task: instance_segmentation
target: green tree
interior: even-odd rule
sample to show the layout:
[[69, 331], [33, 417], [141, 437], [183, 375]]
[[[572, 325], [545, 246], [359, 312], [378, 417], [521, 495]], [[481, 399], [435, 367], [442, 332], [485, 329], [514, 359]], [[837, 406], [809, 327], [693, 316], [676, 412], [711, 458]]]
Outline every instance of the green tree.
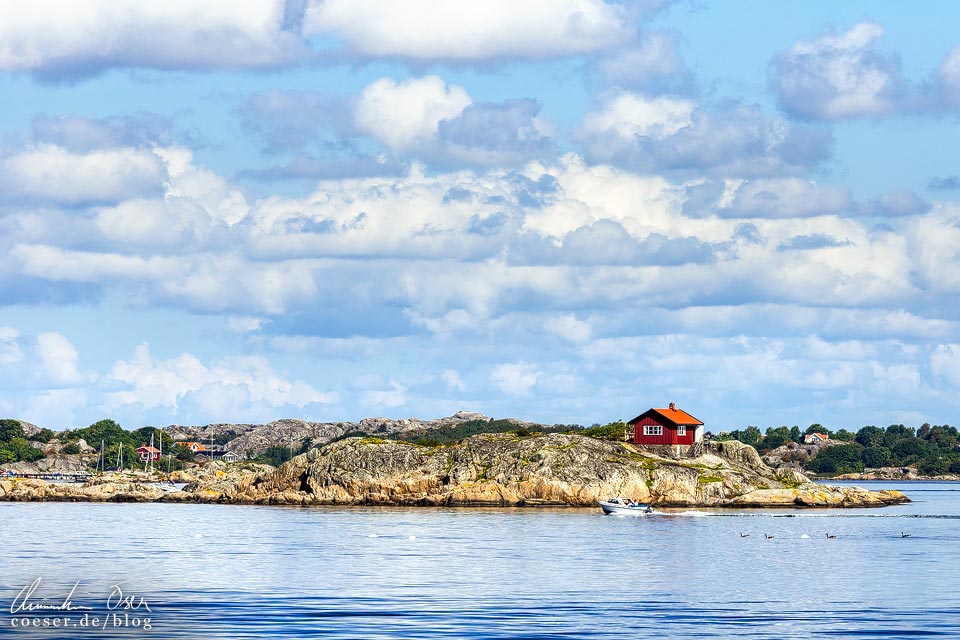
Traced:
[[940, 457], [936, 458], [926, 458], [922, 460], [917, 464], [917, 468], [920, 473], [926, 475], [938, 475], [947, 473], [950, 469], [950, 463], [947, 459]]
[[880, 446], [872, 446], [864, 449], [862, 459], [866, 467], [876, 468], [886, 466], [892, 458], [892, 453], [890, 449]]
[[833, 438], [840, 441], [846, 442], [850, 442], [854, 440], [855, 435], [844, 428], [841, 428], [833, 434]]
[[293, 457], [293, 453], [290, 447], [279, 445], [274, 445], [267, 448], [260, 456], [266, 463], [276, 467], [278, 467]]
[[28, 437], [29, 440], [44, 443], [48, 443], [54, 436], [54, 432], [46, 428], [42, 428], [37, 432], [33, 435]]
[[862, 471], [864, 467], [862, 456], [863, 447], [856, 443], [830, 446], [821, 449], [817, 455], [807, 463], [807, 468], [820, 473], [830, 473], [856, 471]]
[[622, 422], [613, 422], [602, 426], [598, 425], [581, 431], [580, 434], [582, 435], [599, 439], [615, 441], [623, 441], [626, 427], [626, 424]]
[[904, 459], [913, 456], [921, 458], [936, 454], [936, 448], [924, 440], [916, 438], [902, 438], [894, 443], [892, 447], [893, 454], [898, 458]]
[[759, 443], [762, 435], [758, 427], [752, 426], [748, 426], [737, 439], [746, 444], [756, 447]]
[[0, 422], [0, 442], [9, 442], [16, 438], [23, 438], [25, 434], [22, 426], [18, 421], [10, 419], [2, 419]]
[[909, 428], [901, 424], [887, 426], [884, 437], [884, 444], [889, 447], [895, 442], [904, 439], [912, 439], [917, 437], [916, 432], [911, 428]]
[[791, 441], [790, 433], [790, 429], [784, 425], [780, 427], [767, 429], [766, 436], [762, 443], [762, 448], [765, 450], [771, 450], [783, 445]]
[[803, 443], [803, 434], [797, 425], [796, 425], [791, 428], [790, 433], [790, 439], [794, 442], [801, 444]]
[[880, 446], [884, 444], [885, 438], [885, 433], [883, 429], [870, 425], [872, 426], [866, 426], [860, 429], [855, 436], [855, 441], [865, 447]]
[[61, 449], [61, 453], [66, 454], [77, 454], [81, 453], [81, 449], [77, 441], [70, 441]]
[[26, 461], [31, 462], [41, 459], [45, 457], [44, 453], [39, 449], [34, 447], [23, 437], [15, 437], [8, 442], [0, 444], [0, 448], [6, 452], [3, 456], [6, 462]]
[[952, 426], [946, 425], [935, 426], [930, 429], [926, 437], [929, 442], [945, 453], [951, 452], [957, 449], [958, 445], [958, 430]]

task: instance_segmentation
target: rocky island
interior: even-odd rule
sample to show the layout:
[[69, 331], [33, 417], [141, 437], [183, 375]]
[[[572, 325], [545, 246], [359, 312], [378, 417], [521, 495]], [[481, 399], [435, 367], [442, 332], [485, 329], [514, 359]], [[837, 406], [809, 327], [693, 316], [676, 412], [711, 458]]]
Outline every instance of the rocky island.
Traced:
[[691, 507], [848, 507], [879, 506], [909, 501], [897, 491], [870, 491], [853, 487], [818, 486], [796, 471], [778, 472], [765, 465], [752, 447], [733, 441], [712, 443], [699, 457], [678, 459], [659, 456], [629, 443], [608, 441], [570, 434], [519, 436], [510, 433], [477, 435], [450, 446], [427, 447], [375, 438], [349, 438], [318, 448], [296, 457], [272, 472], [244, 479], [222, 496], [229, 502], [308, 505], [325, 504], [489, 506], [528, 506], [532, 505], [595, 506], [598, 500], [619, 494], [657, 506]]
[[561, 506], [594, 507], [598, 501], [618, 494], [661, 507], [870, 507], [909, 502], [901, 492], [817, 485], [796, 470], [775, 470], [765, 464], [753, 448], [735, 441], [708, 443], [699, 457], [673, 459], [625, 442], [615, 442], [568, 433], [522, 434], [508, 432], [475, 435], [452, 444], [432, 446], [368, 436], [346, 438], [311, 449], [276, 468], [260, 465], [213, 462], [170, 479], [185, 483], [180, 491], [166, 492], [146, 479], [108, 473], [81, 485], [47, 483], [41, 480], [0, 480], [0, 500], [144, 501], [295, 505], [502, 506]]

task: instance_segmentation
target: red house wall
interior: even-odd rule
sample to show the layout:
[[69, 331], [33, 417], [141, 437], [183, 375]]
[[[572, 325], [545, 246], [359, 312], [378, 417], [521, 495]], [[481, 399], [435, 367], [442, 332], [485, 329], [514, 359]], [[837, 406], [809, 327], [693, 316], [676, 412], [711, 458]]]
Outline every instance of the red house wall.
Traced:
[[[634, 424], [634, 442], [638, 444], [659, 445], [670, 445], [675, 444], [676, 435], [672, 424], [664, 418], [655, 413], [642, 418], [638, 422]], [[648, 425], [659, 425], [663, 427], [663, 434], [659, 436], [647, 435], [643, 435], [643, 427]]]
[[[696, 426], [687, 425], [685, 435], [678, 437], [676, 427], [673, 423], [656, 413], [651, 413], [634, 424], [634, 443], [649, 445], [693, 445]], [[663, 427], [663, 435], [657, 436], [643, 435], [643, 428], [647, 425], [659, 425]]]

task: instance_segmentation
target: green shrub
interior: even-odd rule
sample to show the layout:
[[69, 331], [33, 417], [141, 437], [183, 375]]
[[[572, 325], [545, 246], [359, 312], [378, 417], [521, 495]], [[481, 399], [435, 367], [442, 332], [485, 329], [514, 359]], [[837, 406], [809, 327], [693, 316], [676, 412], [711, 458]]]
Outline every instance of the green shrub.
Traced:
[[66, 454], [77, 454], [81, 453], [81, 449], [77, 441], [71, 441], [61, 448], [61, 453]]
[[585, 436], [603, 440], [615, 441], [624, 442], [624, 434], [627, 428], [626, 424], [622, 422], [613, 422], [602, 426], [598, 426], [582, 430], [579, 434]]

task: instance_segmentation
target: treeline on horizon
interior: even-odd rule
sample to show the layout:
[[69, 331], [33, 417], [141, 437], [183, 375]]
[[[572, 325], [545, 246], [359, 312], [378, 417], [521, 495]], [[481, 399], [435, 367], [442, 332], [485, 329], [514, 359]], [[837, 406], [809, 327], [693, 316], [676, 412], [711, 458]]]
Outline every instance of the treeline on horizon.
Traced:
[[853, 433], [843, 428], [833, 431], [815, 423], [802, 432], [798, 426], [769, 428], [764, 435], [757, 427], [751, 426], [714, 436], [715, 439], [734, 439], [754, 447], [763, 455], [791, 442], [803, 445], [803, 436], [812, 433], [821, 433], [842, 443], [823, 447], [811, 458], [792, 457], [789, 451], [781, 457], [786, 461], [797, 459], [807, 470], [819, 473], [840, 473], [861, 472], [867, 468], [890, 467], [914, 467], [923, 475], [935, 475], [960, 472], [960, 432], [951, 425], [932, 425], [925, 423], [918, 430], [898, 423], [884, 428], [868, 425]]
[[[714, 435], [713, 439], [734, 439], [754, 447], [763, 455], [791, 442], [802, 445], [804, 436], [811, 433], [821, 433], [840, 443], [820, 448], [815, 456], [808, 458], [790, 451], [781, 452], [783, 461], [797, 461], [807, 470], [819, 473], [845, 473], [886, 466], [903, 467], [913, 466], [925, 476], [960, 472], [960, 432], [953, 426], [924, 424], [918, 430], [897, 423], [884, 428], [869, 425], [853, 433], [843, 428], [833, 431], [819, 424], [813, 424], [803, 431], [797, 426], [769, 427], [765, 433], [755, 426]], [[131, 463], [137, 459], [135, 448], [154, 439], [154, 445], [164, 450], [164, 467], [182, 468], [183, 464], [193, 459], [193, 453], [175, 446], [173, 438], [152, 426], [128, 431], [111, 419], [100, 420], [84, 428], [55, 432], [45, 428], [31, 436], [26, 435], [18, 420], [0, 419], [0, 463], [40, 460], [45, 454], [35, 445], [49, 443], [54, 437], [59, 439], [62, 453], [80, 453], [80, 439], [99, 451], [102, 442], [107, 469], [114, 467], [121, 449], [125, 461]], [[423, 446], [441, 446], [454, 443], [471, 436], [486, 433], [515, 433], [519, 436], [531, 435], [534, 431], [512, 420], [473, 420], [436, 429], [395, 433], [348, 432], [336, 439], [371, 436], [386, 440], [395, 440]], [[536, 433], [572, 433], [613, 441], [622, 440], [628, 429], [624, 422], [612, 422], [604, 425], [596, 424], [588, 428], [573, 424], [534, 427]], [[277, 466], [312, 447], [313, 441], [306, 439], [301, 442], [270, 446], [253, 460]], [[226, 434], [214, 439], [214, 444], [224, 444], [237, 434]]]
[[[99, 453], [102, 449], [104, 469], [116, 468], [122, 454], [123, 466], [127, 468], [139, 462], [136, 449], [144, 444], [152, 444], [164, 452], [163, 468], [170, 470], [182, 469], [185, 463], [194, 460], [194, 454], [186, 448], [176, 446], [172, 437], [160, 429], [148, 426], [133, 430], [127, 430], [114, 420], [108, 419], [100, 420], [87, 427], [56, 432], [45, 428], [32, 435], [27, 436], [19, 421], [11, 419], [0, 419], [0, 464], [23, 461], [32, 462], [42, 459], [45, 455], [38, 445], [46, 445], [56, 438], [60, 443], [59, 453], [68, 454], [82, 453], [81, 440]], [[234, 436], [223, 436], [214, 439], [213, 444], [221, 444]], [[89, 466], [94, 467], [98, 462], [92, 460]]]

